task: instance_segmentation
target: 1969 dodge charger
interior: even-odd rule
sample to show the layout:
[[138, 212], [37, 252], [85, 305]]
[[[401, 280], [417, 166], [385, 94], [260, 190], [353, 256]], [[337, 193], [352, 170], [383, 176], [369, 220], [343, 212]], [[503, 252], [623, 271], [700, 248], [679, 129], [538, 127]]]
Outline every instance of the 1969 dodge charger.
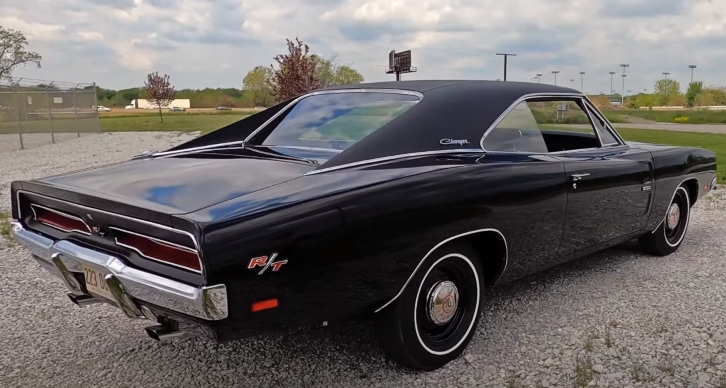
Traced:
[[439, 368], [463, 353], [476, 330], [489, 288], [635, 238], [648, 254], [667, 256], [678, 249], [686, 234], [691, 206], [716, 186], [716, 156], [707, 149], [626, 142], [588, 98], [576, 90], [544, 84], [488, 81], [429, 81], [370, 83], [319, 90], [282, 103], [170, 149], [144, 153], [124, 162], [55, 176], [12, 182], [13, 235], [29, 250], [35, 260], [66, 283], [69, 299], [79, 306], [105, 302], [118, 307], [126, 316], [155, 322], [145, 330], [155, 340], [202, 335], [222, 342], [285, 326], [325, 325], [347, 319], [373, 317], [381, 345], [392, 360], [421, 371]]

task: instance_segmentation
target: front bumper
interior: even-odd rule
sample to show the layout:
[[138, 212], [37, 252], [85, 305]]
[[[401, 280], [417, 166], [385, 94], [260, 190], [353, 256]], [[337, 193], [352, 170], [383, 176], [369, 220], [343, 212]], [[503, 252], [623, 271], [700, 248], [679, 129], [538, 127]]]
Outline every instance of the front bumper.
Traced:
[[104, 279], [113, 296], [112, 302], [131, 318], [148, 318], [148, 308], [144, 307], [144, 302], [183, 314], [211, 321], [221, 320], [228, 317], [228, 305], [226, 288], [223, 284], [200, 288], [192, 286], [127, 266], [120, 259], [102, 252], [86, 248], [66, 240], [54, 241], [39, 234], [25, 229], [21, 223], [12, 222], [12, 233], [16, 240], [26, 247], [41, 265], [56, 276], [62, 279], [73, 295], [80, 300], [101, 302], [107, 300], [87, 292], [83, 278], [83, 264], [95, 265], [104, 268], [108, 273]]

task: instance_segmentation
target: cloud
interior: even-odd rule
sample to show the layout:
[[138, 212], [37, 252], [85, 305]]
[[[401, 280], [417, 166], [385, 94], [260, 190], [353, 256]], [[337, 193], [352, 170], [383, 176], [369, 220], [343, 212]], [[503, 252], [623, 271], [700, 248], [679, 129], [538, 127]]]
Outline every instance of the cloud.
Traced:
[[[689, 64], [697, 64], [696, 77], [712, 85], [726, 79], [726, 70], [720, 66], [726, 55], [721, 48], [726, 37], [726, 10], [723, 0], [604, 0], [596, 2], [578, 0], [289, 0], [282, 2], [256, 0], [4, 0], [0, 26], [23, 30], [31, 44], [31, 49], [43, 55], [43, 68], [26, 67], [18, 69], [17, 76], [75, 82], [96, 82], [104, 87], [123, 88], [141, 85], [148, 71], [168, 72], [177, 88], [239, 87], [246, 72], [257, 65], [271, 65], [273, 56], [286, 50], [285, 39], [298, 37], [311, 45], [311, 50], [326, 57], [337, 53], [338, 60], [359, 70], [368, 81], [390, 80], [394, 76], [385, 74], [388, 51], [411, 49], [418, 72], [404, 75], [402, 79], [451, 78], [497, 79], [502, 76], [502, 60], [495, 52], [514, 52], [518, 56], [509, 58], [508, 79], [528, 80], [537, 73], [544, 73], [543, 82], [553, 82], [552, 70], [559, 70], [557, 82], [579, 87], [580, 71], [585, 71], [585, 90], [596, 93], [610, 90], [610, 71], [620, 72], [619, 63], [629, 63], [626, 90], [650, 89], [665, 70], [684, 87], [690, 76]], [[622, 88], [620, 77], [614, 81], [616, 90]]]

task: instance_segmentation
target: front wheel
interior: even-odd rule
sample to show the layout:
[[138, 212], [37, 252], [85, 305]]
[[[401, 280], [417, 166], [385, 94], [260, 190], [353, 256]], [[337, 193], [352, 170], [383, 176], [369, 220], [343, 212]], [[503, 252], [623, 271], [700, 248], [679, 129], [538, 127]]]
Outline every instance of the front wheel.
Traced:
[[654, 255], [663, 256], [669, 255], [677, 250], [681, 244], [688, 228], [690, 216], [690, 200], [687, 188], [682, 185], [677, 188], [673, 199], [669, 205], [665, 218], [654, 232], [649, 232], [639, 237], [639, 242], [642, 249], [646, 252]]
[[439, 248], [427, 257], [405, 288], [399, 298], [381, 311], [376, 318], [376, 329], [379, 342], [391, 359], [410, 368], [421, 370], [433, 370], [443, 366], [460, 355], [467, 346], [474, 334], [479, 321], [483, 287], [483, 272], [479, 260], [471, 248], [463, 244], [453, 244]]

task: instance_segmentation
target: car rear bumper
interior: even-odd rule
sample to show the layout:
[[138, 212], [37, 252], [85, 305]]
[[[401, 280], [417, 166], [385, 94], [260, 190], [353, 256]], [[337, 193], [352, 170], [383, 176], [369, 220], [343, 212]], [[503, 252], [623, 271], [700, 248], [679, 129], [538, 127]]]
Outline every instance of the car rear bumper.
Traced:
[[[228, 317], [228, 300], [226, 287], [222, 284], [205, 287], [196, 287], [127, 266], [118, 258], [96, 250], [86, 248], [66, 240], [54, 241], [39, 234], [26, 229], [19, 222], [12, 222], [12, 233], [16, 240], [28, 249], [37, 261], [46, 269], [62, 280], [70, 291], [69, 297], [78, 304], [84, 304], [110, 302], [118, 307], [129, 317], [154, 319], [150, 309], [145, 306], [144, 302], [182, 314], [210, 321], [218, 321]], [[84, 264], [102, 268], [107, 274], [104, 279], [113, 297], [110, 299], [87, 292], [84, 279]]]

